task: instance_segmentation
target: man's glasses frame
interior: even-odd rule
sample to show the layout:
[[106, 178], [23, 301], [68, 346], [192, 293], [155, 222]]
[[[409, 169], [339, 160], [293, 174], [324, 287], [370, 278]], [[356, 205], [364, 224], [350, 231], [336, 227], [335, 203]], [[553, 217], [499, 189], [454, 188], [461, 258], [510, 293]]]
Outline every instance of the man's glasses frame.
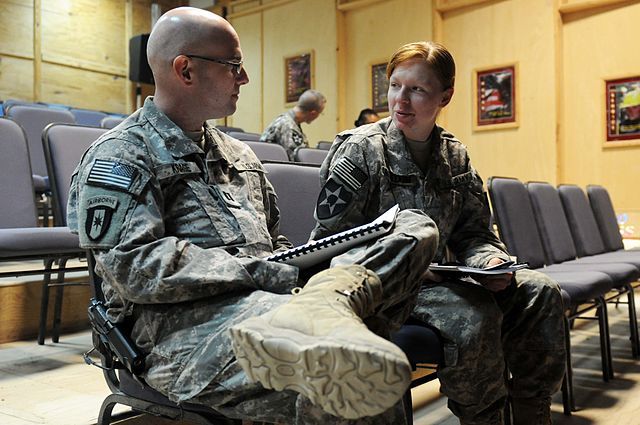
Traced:
[[243, 67], [243, 60], [237, 61], [232, 61], [213, 58], [196, 55], [184, 54], [187, 58], [198, 59], [218, 63], [223, 65], [230, 66], [233, 73], [237, 76], [241, 74]]

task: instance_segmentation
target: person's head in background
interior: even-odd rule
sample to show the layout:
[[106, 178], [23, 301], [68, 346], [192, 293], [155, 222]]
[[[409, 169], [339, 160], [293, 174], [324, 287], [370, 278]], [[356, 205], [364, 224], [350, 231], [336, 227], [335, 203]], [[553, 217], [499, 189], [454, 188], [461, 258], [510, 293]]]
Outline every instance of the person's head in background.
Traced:
[[387, 76], [389, 80], [388, 98], [390, 115], [397, 128], [401, 130], [407, 139], [418, 141], [423, 141], [428, 139], [434, 127], [437, 116], [442, 108], [448, 104], [453, 96], [455, 77], [455, 62], [449, 51], [442, 45], [438, 43], [427, 41], [406, 44], [397, 50], [393, 55], [387, 67]]
[[207, 119], [221, 118], [235, 113], [241, 85], [248, 83], [249, 79], [242, 65], [243, 56], [238, 35], [229, 22], [216, 14], [192, 7], [180, 7], [169, 11], [162, 16], [151, 31], [147, 47], [147, 53], [149, 64], [154, 76], [155, 85], [154, 104], [176, 124], [184, 130], [197, 131]]
[[354, 123], [356, 127], [362, 126], [363, 125], [377, 122], [380, 118], [374, 110], [369, 108], [364, 108], [366, 109], [361, 110], [359, 115], [357, 119]]
[[324, 110], [326, 102], [325, 96], [321, 93], [313, 89], [309, 89], [302, 93], [299, 98], [297, 103], [294, 107], [297, 122], [300, 123], [304, 122], [309, 124], [315, 120]]

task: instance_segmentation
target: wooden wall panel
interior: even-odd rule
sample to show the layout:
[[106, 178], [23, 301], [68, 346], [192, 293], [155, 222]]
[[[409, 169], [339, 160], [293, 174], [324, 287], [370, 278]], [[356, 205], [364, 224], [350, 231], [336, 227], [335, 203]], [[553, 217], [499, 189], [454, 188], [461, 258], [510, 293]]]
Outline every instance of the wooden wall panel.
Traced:
[[76, 0], [72, 2], [64, 0], [50, 0], [42, 3], [42, 60], [69, 64], [79, 67], [85, 67], [92, 70], [101, 70], [117, 75], [125, 75], [126, 52], [125, 48], [125, 11], [122, 0], [101, 0], [97, 2], [92, 0]]
[[125, 85], [126, 79], [123, 77], [53, 64], [43, 63], [42, 68], [42, 98], [48, 102], [65, 104], [76, 107], [101, 110], [118, 113], [127, 113], [125, 105]]
[[[36, 280], [12, 284], [0, 284], [0, 298], [3, 304], [0, 310], [0, 343], [29, 339], [35, 339], [38, 333], [40, 302], [43, 282]], [[63, 306], [61, 317], [61, 330], [65, 332], [89, 328], [87, 313], [87, 308], [90, 297], [90, 290], [88, 286], [69, 286], [64, 289]], [[50, 334], [53, 318], [54, 304], [56, 289], [51, 289], [50, 294], [47, 325], [47, 336], [46, 343], [50, 343]], [[79, 278], [79, 282], [86, 282], [86, 278]], [[64, 342], [64, 333], [60, 338], [60, 342]]]
[[33, 101], [33, 61], [7, 56], [0, 55], [0, 100], [9, 99], [21, 99], [29, 101]]
[[4, 0], [0, 2], [0, 55], [5, 54], [15, 55], [33, 58], [33, 0]]

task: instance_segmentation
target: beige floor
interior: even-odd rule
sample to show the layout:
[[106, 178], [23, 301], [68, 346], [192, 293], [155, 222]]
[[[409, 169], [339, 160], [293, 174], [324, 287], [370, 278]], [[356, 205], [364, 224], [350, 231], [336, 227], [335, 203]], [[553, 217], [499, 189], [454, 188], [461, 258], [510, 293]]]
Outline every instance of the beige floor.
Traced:
[[[83, 363], [81, 354], [91, 347], [89, 332], [62, 335], [59, 345], [48, 342], [45, 346], [38, 346], [33, 340], [0, 345], [0, 425], [27, 425], [31, 424], [68, 425], [94, 424], [101, 401], [109, 392], [99, 370]], [[610, 308], [614, 362], [616, 377], [612, 382], [604, 383], [601, 378], [596, 322], [586, 322], [572, 332], [576, 398], [580, 410], [571, 417], [562, 416], [559, 395], [555, 398], [553, 408], [554, 422], [559, 425], [587, 425], [640, 424], [640, 361], [631, 358], [628, 340], [625, 336], [627, 331], [625, 308]], [[446, 399], [438, 394], [437, 380], [414, 390], [415, 424], [424, 425], [454, 425], [460, 422], [446, 409]], [[169, 422], [150, 417], [121, 422], [126, 425], [141, 424], [168, 424]]]

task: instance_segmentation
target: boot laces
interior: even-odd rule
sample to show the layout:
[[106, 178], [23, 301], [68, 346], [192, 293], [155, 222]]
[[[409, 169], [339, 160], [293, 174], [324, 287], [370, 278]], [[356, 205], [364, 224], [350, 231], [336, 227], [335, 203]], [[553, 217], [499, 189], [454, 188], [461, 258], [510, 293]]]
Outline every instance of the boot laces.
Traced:
[[362, 281], [361, 283], [357, 284], [355, 289], [349, 290], [344, 289], [340, 290], [337, 289], [334, 291], [340, 294], [346, 296], [349, 303], [354, 311], [361, 317], [368, 313], [373, 295], [369, 285]]

